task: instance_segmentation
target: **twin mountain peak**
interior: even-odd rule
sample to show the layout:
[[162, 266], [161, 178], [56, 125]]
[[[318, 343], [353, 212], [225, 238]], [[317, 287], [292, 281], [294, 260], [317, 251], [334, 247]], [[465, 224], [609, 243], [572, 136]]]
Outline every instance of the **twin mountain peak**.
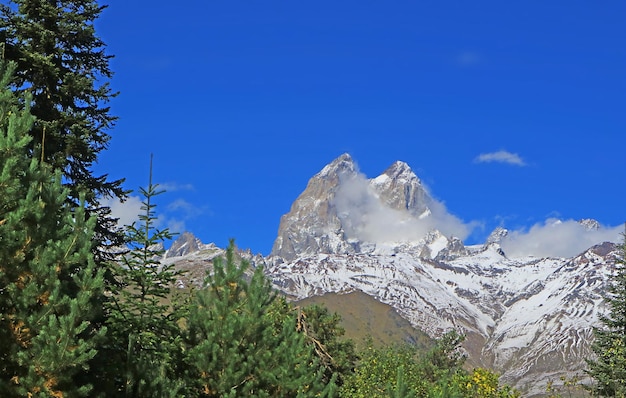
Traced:
[[339, 254], [358, 253], [371, 249], [372, 242], [368, 242], [363, 239], [363, 230], [374, 212], [380, 217], [384, 218], [386, 214], [378, 214], [381, 208], [388, 210], [390, 218], [416, 219], [430, 215], [429, 203], [433, 202], [420, 180], [406, 163], [399, 161], [395, 162], [378, 177], [367, 180], [358, 170], [350, 155], [343, 154], [325, 167], [317, 174], [310, 179], [306, 188], [293, 204], [290, 211], [281, 218], [278, 234], [271, 253], [272, 258], [291, 261], [299, 256], [317, 253]]
[[[359, 226], [349, 217], [354, 210], [351, 205], [360, 205], [367, 201], [379, 202], [381, 206], [397, 212], [406, 212], [407, 218], [424, 218], [430, 214], [429, 204], [432, 200], [422, 183], [406, 162], [396, 161], [377, 177], [367, 180], [360, 173], [356, 164], [350, 155], [345, 153], [331, 162], [309, 180], [306, 188], [292, 204], [290, 212], [281, 217], [278, 233], [269, 257], [279, 261], [291, 261], [302, 255], [318, 253], [338, 254], [357, 253], [365, 250], [360, 246], [372, 243], [360, 241], [351, 233]], [[200, 250], [202, 242], [189, 232], [185, 232], [175, 241], [167, 252], [166, 257], [183, 256]], [[366, 217], [367, 213], [357, 215]]]

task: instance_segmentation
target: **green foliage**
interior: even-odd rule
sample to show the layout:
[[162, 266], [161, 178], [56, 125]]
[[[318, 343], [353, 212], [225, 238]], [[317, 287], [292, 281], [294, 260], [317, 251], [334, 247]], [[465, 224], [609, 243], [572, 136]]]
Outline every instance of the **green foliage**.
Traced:
[[561, 376], [560, 378], [560, 382], [557, 386], [552, 379], [549, 381], [546, 387], [547, 398], [582, 397], [591, 396], [586, 385], [582, 384], [579, 376], [577, 375], [571, 377]]
[[451, 330], [435, 341], [435, 346], [426, 353], [422, 362], [423, 372], [425, 376], [428, 380], [434, 381], [447, 378], [461, 368], [466, 359], [460, 347], [465, 338], [455, 330]]
[[352, 373], [358, 358], [353, 340], [343, 338], [345, 331], [340, 325], [341, 317], [335, 313], [331, 314], [326, 307], [319, 305], [311, 305], [303, 308], [299, 306], [295, 307], [287, 303], [283, 297], [279, 297], [275, 302], [274, 311], [278, 311], [279, 319], [284, 318], [284, 314], [295, 313], [298, 319], [297, 330], [305, 335], [307, 343], [313, 346], [315, 353], [324, 372], [324, 381], [328, 382], [335, 377], [337, 384], [342, 385], [344, 377]]
[[592, 348], [597, 358], [588, 361], [588, 374], [595, 379], [595, 384], [592, 388], [593, 392], [601, 396], [607, 396], [626, 397], [626, 392], [626, 233], [620, 248], [622, 252], [615, 265], [615, 273], [611, 281], [606, 299], [609, 309], [608, 315], [600, 317], [603, 327], [595, 329], [595, 339]]
[[393, 388], [388, 384], [387, 393], [390, 398], [414, 398], [416, 395], [410, 388], [404, 379], [405, 371], [403, 366], [401, 366], [397, 369], [396, 382]]
[[511, 398], [520, 396], [508, 386], [500, 386], [497, 375], [485, 369], [476, 369], [470, 373], [463, 369], [464, 358], [459, 349], [463, 337], [453, 330], [444, 335], [428, 353], [420, 354], [414, 346], [389, 346], [381, 348], [368, 347], [362, 355], [361, 361], [352, 376], [347, 377], [345, 383], [340, 390], [340, 396], [350, 398], [381, 397], [418, 397], [431, 398], [438, 397]]
[[422, 367], [417, 357], [417, 353], [412, 346], [388, 346], [380, 348], [375, 348], [370, 344], [361, 354], [361, 360], [353, 375], [348, 376], [340, 390], [340, 396], [348, 398], [375, 397], [386, 397], [393, 396], [398, 388], [403, 391], [405, 395], [409, 394], [418, 395], [426, 391], [427, 387], [426, 381], [423, 377]]
[[245, 276], [248, 263], [242, 260], [239, 264], [235, 261], [234, 244], [232, 240], [227, 251], [225, 263], [220, 259], [215, 260], [213, 273], [207, 274], [205, 288], [198, 291], [189, 313], [186, 336], [187, 346], [186, 359], [192, 371], [195, 384], [190, 396], [219, 397], [257, 396], [264, 397], [331, 396], [335, 387], [333, 380], [324, 384], [322, 370], [305, 335], [297, 331], [297, 317], [290, 313], [280, 315], [271, 310], [277, 296], [260, 268], [256, 268], [250, 277]]
[[464, 397], [489, 398], [500, 398], [519, 397], [519, 393], [508, 386], [500, 386], [498, 378], [498, 375], [487, 369], [481, 368], [476, 368], [470, 373], [457, 373], [454, 383], [459, 389]]
[[104, 8], [92, 0], [61, 1], [21, 0], [11, 0], [0, 6], [0, 35], [2, 58], [16, 63], [16, 80], [13, 86], [18, 93], [28, 92], [31, 97], [32, 107], [31, 112], [37, 119], [28, 131], [32, 138], [29, 144], [30, 151], [39, 146], [44, 160], [55, 170], [63, 172], [63, 182], [69, 189], [69, 198], [77, 206], [80, 194], [84, 195], [90, 211], [99, 214], [95, 232], [95, 240], [100, 243], [121, 244], [120, 236], [115, 231], [114, 221], [110, 219], [108, 209], [99, 207], [98, 197], [124, 197], [125, 193], [121, 186], [122, 180], [109, 181], [107, 175], [99, 176], [93, 175], [91, 168], [99, 153], [107, 147], [110, 137], [106, 132], [116, 122], [107, 104], [113, 95], [108, 82], [112, 75], [109, 67], [110, 55], [105, 54], [105, 45], [95, 32], [94, 24]]
[[177, 298], [173, 291], [175, 282], [180, 273], [174, 270], [173, 264], [164, 265], [159, 262], [164, 253], [162, 242], [173, 237], [167, 229], [159, 230], [154, 227], [156, 219], [154, 197], [162, 193], [152, 181], [151, 171], [149, 186], [140, 190], [144, 198], [139, 223], [134, 223], [126, 228], [130, 251], [120, 259], [120, 263], [112, 267], [117, 283], [114, 287], [112, 299], [109, 303], [107, 323], [112, 341], [108, 354], [110, 362], [106, 379], [111, 384], [103, 383], [102, 387], [108, 390], [108, 394], [123, 395], [129, 397], [178, 397], [183, 383], [180, 377], [182, 358], [182, 341], [179, 324], [184, 315], [184, 302]]
[[69, 207], [66, 201], [68, 193], [62, 186], [60, 173], [54, 174], [48, 165], [31, 156], [29, 132], [33, 122], [27, 106], [20, 109], [18, 103], [29, 103], [29, 98], [18, 101], [8, 88], [13, 68], [1, 63], [0, 122], [0, 238], [2, 249], [0, 253], [0, 396], [66, 397], [89, 396], [92, 387], [84, 378], [105, 331], [96, 327], [92, 321], [99, 316], [103, 289], [103, 277], [101, 272], [96, 272], [91, 247], [95, 219], [87, 218], [83, 205]]

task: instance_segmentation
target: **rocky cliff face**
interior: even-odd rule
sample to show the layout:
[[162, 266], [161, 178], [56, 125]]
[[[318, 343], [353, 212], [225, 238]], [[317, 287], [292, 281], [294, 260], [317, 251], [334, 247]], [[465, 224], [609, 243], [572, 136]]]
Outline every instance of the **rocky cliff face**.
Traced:
[[303, 193], [296, 199], [291, 208], [290, 212], [282, 217], [280, 222], [278, 236], [273, 246], [272, 255], [275, 259], [293, 260], [299, 255], [305, 253], [327, 253], [354, 252], [354, 248], [347, 241], [334, 205], [334, 199], [341, 182], [353, 178], [356, 174], [356, 169], [352, 159], [348, 154], [344, 154], [328, 165], [311, 179]]
[[168, 258], [184, 256], [199, 251], [203, 245], [201, 241], [195, 237], [192, 233], [188, 232], [184, 232], [177, 238], [166, 252], [165, 254], [165, 258]]
[[397, 217], [400, 212], [406, 213], [406, 217], [425, 217], [431, 213], [428, 205], [430, 198], [420, 181], [407, 164], [402, 162], [396, 162], [378, 177], [368, 180], [360, 175], [350, 155], [343, 154], [325, 167], [317, 174], [311, 178], [305, 190], [294, 202], [289, 213], [281, 218], [278, 235], [270, 255], [276, 261], [291, 261], [301, 255], [318, 253], [337, 254], [358, 253], [371, 250], [371, 243], [367, 237], [377, 225], [369, 225], [373, 211], [381, 206], [389, 210], [390, 214], [379, 214], [377, 219]]
[[428, 205], [430, 198], [422, 185], [420, 180], [406, 163], [398, 161], [393, 164], [379, 176], [370, 180], [370, 184], [384, 204], [393, 209], [408, 212], [412, 215], [419, 217], [428, 215], [430, 211]]

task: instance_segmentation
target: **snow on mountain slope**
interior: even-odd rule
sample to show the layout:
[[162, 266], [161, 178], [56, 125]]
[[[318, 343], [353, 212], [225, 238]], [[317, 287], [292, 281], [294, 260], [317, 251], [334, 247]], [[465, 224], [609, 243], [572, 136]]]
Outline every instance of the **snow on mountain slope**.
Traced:
[[177, 238], [166, 252], [165, 254], [165, 258], [178, 257], [193, 253], [199, 251], [203, 246], [202, 242], [191, 233], [189, 232], [184, 232]]
[[[351, 157], [345, 153], [325, 167], [310, 180], [305, 190], [294, 202], [289, 213], [283, 216], [271, 255], [265, 259], [247, 252], [237, 252], [254, 265], [264, 265], [266, 274], [277, 288], [293, 299], [300, 299], [332, 293], [362, 292], [392, 307], [413, 325], [435, 338], [452, 327], [466, 334], [465, 346], [469, 365], [489, 367], [499, 372], [503, 381], [520, 389], [529, 397], [545, 395], [545, 387], [550, 380], [558, 385], [562, 376], [582, 375], [586, 359], [592, 355], [590, 346], [599, 317], [606, 310], [603, 298], [618, 252], [616, 244], [607, 242], [596, 245], [571, 258], [509, 257], [500, 245], [510, 232], [497, 227], [483, 245], [465, 246], [455, 232], [464, 232], [457, 220], [446, 212], [442, 204], [432, 199], [408, 165], [397, 161], [377, 178], [367, 179], [359, 173]], [[183, 234], [162, 261], [190, 271], [180, 285], [201, 284], [214, 258], [225, 253], [223, 249], [200, 243], [192, 234]], [[597, 221], [587, 219], [580, 222], [588, 230], [598, 229]]]
[[[435, 337], [453, 327], [467, 335], [465, 345], [471, 365], [490, 367], [501, 373], [503, 380], [525, 391], [526, 396], [542, 395], [549, 379], [558, 383], [561, 376], [570, 376], [584, 368], [584, 359], [591, 355], [590, 344], [599, 315], [605, 311], [602, 299], [617, 251], [614, 244], [606, 243], [598, 245], [573, 258], [508, 258], [499, 243], [509, 233], [501, 227], [494, 231], [483, 245], [467, 247], [449, 231], [455, 231], [455, 219], [441, 211], [441, 205], [432, 200], [406, 163], [397, 162], [378, 177], [368, 180], [359, 175], [349, 155], [342, 155], [311, 179], [307, 188], [294, 203], [291, 212], [283, 217], [274, 249], [267, 261], [266, 273], [280, 290], [297, 299], [333, 292], [340, 293], [361, 291], [393, 307], [411, 323]], [[591, 229], [598, 224], [592, 220], [583, 220], [582, 224]]]
[[[424, 258], [411, 251], [392, 254], [320, 254], [298, 258], [292, 262], [270, 265], [267, 274], [279, 289], [298, 299], [331, 292], [342, 293], [361, 291], [393, 307], [413, 324], [435, 337], [452, 327], [467, 334], [467, 348], [471, 364], [493, 368], [502, 374], [503, 380], [530, 393], [541, 393], [550, 379], [558, 381], [561, 375], [569, 376], [584, 368], [584, 359], [589, 357], [593, 326], [598, 325], [598, 315], [604, 311], [602, 296], [615, 252], [614, 244], [606, 244], [593, 248], [573, 259], [506, 259], [492, 246], [451, 261]], [[596, 254], [604, 249], [604, 255]]]

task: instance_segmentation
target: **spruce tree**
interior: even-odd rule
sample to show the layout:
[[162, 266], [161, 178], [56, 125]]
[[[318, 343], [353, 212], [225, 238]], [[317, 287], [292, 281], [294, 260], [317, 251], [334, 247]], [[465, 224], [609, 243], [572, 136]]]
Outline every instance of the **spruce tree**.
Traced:
[[106, 393], [113, 396], [140, 397], [178, 397], [183, 386], [182, 375], [182, 340], [178, 323], [183, 316], [183, 303], [174, 292], [176, 281], [180, 274], [172, 264], [164, 265], [160, 262], [164, 254], [163, 241], [173, 238], [168, 229], [157, 230], [154, 197], [164, 192], [158, 189], [158, 185], [152, 183], [152, 163], [148, 188], [140, 188], [143, 200], [138, 222], [126, 227], [126, 235], [129, 251], [118, 260], [118, 264], [112, 267], [117, 282], [109, 306], [107, 323], [112, 340], [111, 349], [108, 353], [108, 375], [102, 387]]
[[[32, 101], [32, 114], [37, 118], [29, 132], [33, 138], [28, 145], [31, 151], [38, 145], [46, 163], [54, 169], [62, 171], [64, 184], [69, 188], [69, 199], [78, 205], [80, 195], [84, 193], [90, 211], [98, 214], [95, 240], [101, 244], [120, 245], [122, 236], [117, 232], [115, 221], [111, 219], [109, 208], [101, 208], [97, 201], [102, 197], [125, 197], [125, 192], [121, 186], [122, 180], [111, 181], [107, 175], [93, 175], [92, 166], [97, 160], [98, 154], [107, 147], [110, 137], [107, 132], [116, 120], [107, 104], [114, 95], [107, 81], [113, 76], [108, 64], [112, 56], [106, 54], [104, 42], [96, 35], [94, 24], [104, 8], [92, 0], [9, 0], [0, 5], [0, 39], [2, 43], [2, 58], [17, 63], [14, 91], [30, 93]], [[99, 257], [107, 251], [94, 251]]]
[[53, 173], [48, 165], [37, 157], [31, 157], [32, 138], [28, 135], [33, 123], [28, 107], [17, 103], [28, 104], [29, 98], [18, 101], [8, 87], [13, 67], [0, 63], [0, 260], [0, 396], [65, 397], [89, 396], [92, 387], [86, 379], [88, 369], [105, 331], [96, 329], [92, 321], [99, 316], [103, 287], [102, 272], [96, 272], [91, 247], [95, 218], [86, 219], [83, 205], [68, 206], [66, 199], [69, 192], [61, 186], [61, 173]]
[[344, 378], [352, 374], [358, 359], [353, 341], [344, 337], [345, 329], [340, 325], [341, 317], [336, 313], [331, 314], [326, 307], [318, 305], [312, 305], [302, 308], [298, 306], [294, 308], [284, 298], [280, 298], [278, 309], [283, 314], [293, 311], [298, 315], [298, 331], [304, 334], [308, 343], [312, 345], [324, 372], [324, 380], [328, 382], [334, 378], [339, 386], [343, 383]]
[[609, 310], [608, 314], [600, 318], [603, 326], [594, 330], [595, 338], [592, 348], [596, 355], [595, 359], [588, 361], [588, 374], [595, 379], [594, 393], [604, 396], [626, 397], [626, 232], [620, 247], [620, 254], [615, 263], [615, 271], [608, 289], [606, 300]]
[[256, 268], [249, 282], [244, 274], [249, 264], [242, 260], [238, 265], [235, 259], [234, 244], [232, 240], [227, 250], [225, 263], [220, 259], [215, 259], [213, 272], [207, 275], [204, 289], [199, 290], [191, 305], [187, 325], [186, 339], [188, 347], [186, 357], [196, 386], [189, 396], [216, 397], [237, 397], [246, 396], [267, 397], [332, 396], [335, 389], [334, 381], [323, 383], [323, 372], [305, 335], [297, 331], [297, 318], [290, 313], [284, 314], [278, 325], [269, 310], [276, 297], [261, 268]]

